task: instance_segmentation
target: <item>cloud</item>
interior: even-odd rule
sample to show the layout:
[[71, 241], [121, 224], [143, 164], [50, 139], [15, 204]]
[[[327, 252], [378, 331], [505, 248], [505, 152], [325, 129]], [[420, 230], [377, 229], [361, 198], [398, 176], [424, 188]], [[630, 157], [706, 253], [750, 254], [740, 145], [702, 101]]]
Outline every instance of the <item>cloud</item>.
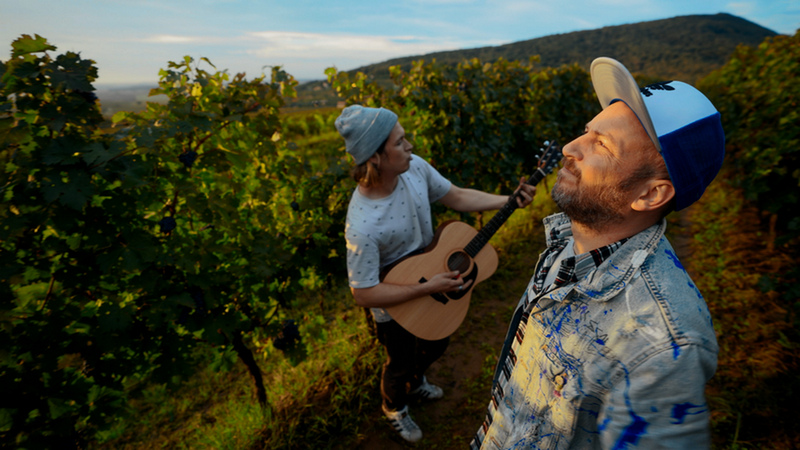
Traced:
[[248, 32], [247, 37], [254, 45], [246, 52], [254, 56], [286, 65], [291, 61], [314, 60], [335, 62], [347, 68], [388, 60], [395, 57], [420, 54], [462, 48], [464, 43], [449, 39], [433, 38], [410, 35], [382, 36], [372, 35], [330, 34], [274, 31]]
[[220, 41], [220, 39], [206, 36], [187, 36], [163, 34], [149, 36], [141, 39], [134, 39], [134, 41], [149, 43], [164, 44], [193, 44], [212, 43], [216, 43]]
[[254, 32], [247, 34], [253, 39], [262, 43], [256, 53], [264, 55], [282, 54], [286, 52], [303, 51], [318, 51], [322, 50], [343, 51], [349, 53], [361, 51], [384, 53], [405, 52], [418, 50], [423, 51], [434, 51], [460, 45], [459, 43], [445, 39], [434, 39], [426, 37], [412, 36], [386, 36], [342, 34], [327, 34], [275, 31], [266, 31], [262, 32]]
[[143, 39], [143, 42], [154, 43], [179, 44], [193, 43], [198, 42], [197, 38], [186, 36], [164, 35], [156, 35]]
[[[334, 66], [341, 70], [349, 70], [399, 57], [466, 48], [472, 43], [455, 39], [407, 34], [381, 36], [376, 34], [328, 33], [281, 31], [254, 31], [236, 33], [232, 35], [154, 34], [122, 40], [116, 48], [144, 43], [153, 45], [148, 51], [154, 61], [146, 67], [137, 67], [136, 72], [157, 73], [156, 61], [162, 65], [165, 60], [175, 60], [183, 55], [208, 57], [217, 67], [229, 69], [234, 73], [243, 72], [253, 75], [262, 74], [264, 67], [279, 66], [299, 79], [315, 79], [324, 78], [324, 69]], [[126, 76], [133, 76], [132, 71], [126, 71]]]
[[738, 16], [751, 16], [754, 11], [756, 11], [756, 7], [755, 3], [751, 2], [730, 2], [726, 6], [731, 13]]

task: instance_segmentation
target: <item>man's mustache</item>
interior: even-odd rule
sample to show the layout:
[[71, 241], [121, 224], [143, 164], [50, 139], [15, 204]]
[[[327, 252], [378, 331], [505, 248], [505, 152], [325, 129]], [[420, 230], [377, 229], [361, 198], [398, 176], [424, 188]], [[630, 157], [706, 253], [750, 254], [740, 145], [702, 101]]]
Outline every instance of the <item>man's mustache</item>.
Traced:
[[581, 175], [580, 170], [576, 167], [575, 162], [573, 159], [569, 158], [564, 158], [563, 161], [563, 167], [568, 170], [571, 174], [575, 176], [577, 180], [581, 180]]

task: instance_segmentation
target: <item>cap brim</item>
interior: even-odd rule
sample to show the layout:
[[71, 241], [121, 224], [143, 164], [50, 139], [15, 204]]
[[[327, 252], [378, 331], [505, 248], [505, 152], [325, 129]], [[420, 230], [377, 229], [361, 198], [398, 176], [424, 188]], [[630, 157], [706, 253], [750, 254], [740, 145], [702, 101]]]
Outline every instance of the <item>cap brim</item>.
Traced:
[[639, 88], [631, 73], [619, 62], [609, 57], [599, 57], [592, 62], [590, 70], [592, 82], [599, 101], [603, 109], [616, 101], [623, 101], [636, 115], [642, 124], [645, 130], [660, 152], [661, 146], [651, 118], [646, 107]]

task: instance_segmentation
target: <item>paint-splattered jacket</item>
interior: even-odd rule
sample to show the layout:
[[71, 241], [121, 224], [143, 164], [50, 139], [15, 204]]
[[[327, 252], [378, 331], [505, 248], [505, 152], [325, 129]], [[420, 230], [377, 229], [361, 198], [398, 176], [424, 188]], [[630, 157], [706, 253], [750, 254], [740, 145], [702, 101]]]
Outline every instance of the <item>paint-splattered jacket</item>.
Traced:
[[[665, 220], [629, 239], [596, 268], [575, 282], [537, 295], [531, 286], [522, 298], [512, 321], [497, 369], [487, 418], [472, 444], [473, 448], [493, 449], [498, 448], [570, 449], [575, 448], [657, 448], [700, 449], [710, 447], [709, 413], [704, 395], [705, 385], [716, 369], [718, 348], [710, 315], [705, 302], [664, 236]], [[545, 219], [549, 244], [552, 229], [562, 228], [565, 238], [572, 239], [567, 217], [558, 213]]]

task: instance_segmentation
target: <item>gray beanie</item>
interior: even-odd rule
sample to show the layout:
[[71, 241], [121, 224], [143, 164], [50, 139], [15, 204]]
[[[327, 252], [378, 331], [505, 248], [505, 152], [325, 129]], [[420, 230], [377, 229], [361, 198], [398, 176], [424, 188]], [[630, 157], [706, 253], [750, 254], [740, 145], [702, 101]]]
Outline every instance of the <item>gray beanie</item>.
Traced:
[[384, 108], [377, 108], [363, 107], [359, 105], [353, 105], [344, 109], [334, 123], [341, 136], [345, 139], [346, 151], [352, 155], [357, 166], [364, 163], [378, 150], [378, 146], [387, 139], [398, 120], [398, 116], [393, 112]]

